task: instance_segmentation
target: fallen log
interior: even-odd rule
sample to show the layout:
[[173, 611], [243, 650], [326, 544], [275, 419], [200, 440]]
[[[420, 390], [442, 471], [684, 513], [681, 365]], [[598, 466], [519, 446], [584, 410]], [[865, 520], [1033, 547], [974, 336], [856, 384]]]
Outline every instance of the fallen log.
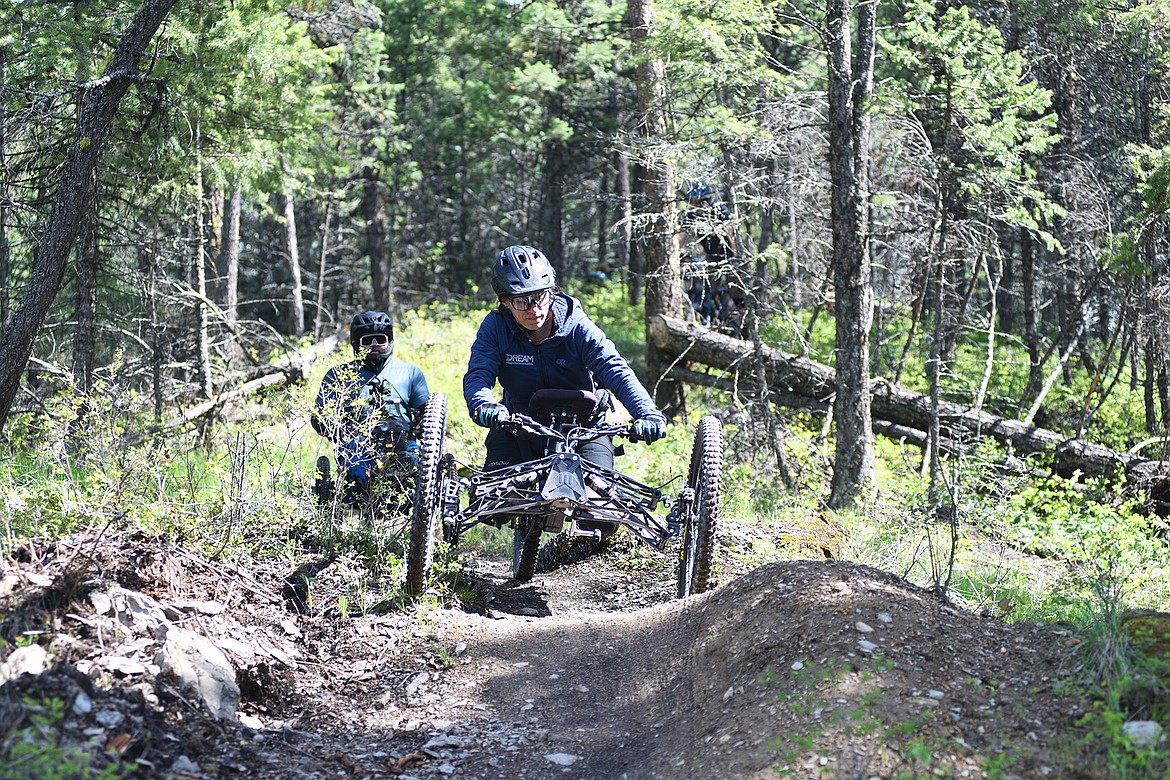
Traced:
[[[946, 437], [958, 441], [989, 437], [1008, 448], [1014, 456], [1043, 455], [1051, 458], [1053, 471], [1065, 477], [1077, 472], [1089, 476], [1113, 476], [1123, 471], [1129, 481], [1153, 488], [1170, 479], [1170, 464], [1111, 449], [1008, 418], [1000, 417], [952, 402], [939, 401], [940, 428]], [[721, 334], [679, 319], [659, 316], [651, 320], [648, 335], [654, 346], [675, 360], [677, 376], [695, 379], [694, 364], [702, 364], [724, 372], [718, 383], [725, 388], [737, 387], [756, 388], [756, 351], [752, 343]], [[829, 409], [836, 391], [835, 370], [811, 359], [764, 346], [759, 354], [771, 399], [779, 404], [786, 393], [802, 399], [802, 405]], [[907, 430], [928, 432], [931, 416], [930, 397], [892, 384], [881, 378], [872, 381], [872, 415], [881, 427], [907, 435]]]
[[224, 391], [213, 397], [183, 410], [169, 420], [151, 429], [150, 433], [166, 432], [181, 428], [217, 413], [227, 404], [271, 388], [282, 387], [302, 381], [315, 361], [332, 353], [340, 342], [340, 335], [333, 335], [307, 347], [291, 352], [272, 364], [250, 372], [251, 378]]

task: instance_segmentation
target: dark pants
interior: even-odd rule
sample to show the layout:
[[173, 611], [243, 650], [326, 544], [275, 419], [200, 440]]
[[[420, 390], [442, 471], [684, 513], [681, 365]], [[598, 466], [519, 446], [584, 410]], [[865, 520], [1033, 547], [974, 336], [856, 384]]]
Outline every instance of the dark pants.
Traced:
[[[485, 471], [538, 459], [544, 455], [546, 442], [543, 437], [535, 437], [522, 433], [514, 435], [497, 430], [493, 430], [488, 433], [486, 445]], [[577, 451], [584, 459], [609, 471], [613, 471], [615, 448], [611, 437], [603, 437], [578, 446]]]

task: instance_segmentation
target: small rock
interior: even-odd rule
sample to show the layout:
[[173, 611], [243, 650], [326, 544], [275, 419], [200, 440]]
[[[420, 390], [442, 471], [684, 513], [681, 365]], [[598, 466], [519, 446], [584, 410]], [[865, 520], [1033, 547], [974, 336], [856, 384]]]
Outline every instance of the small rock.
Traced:
[[735, 692], [734, 690], [734, 686], [728, 688], [723, 695], [722, 698], [723, 701], [726, 701], [733, 697]]
[[572, 765], [581, 758], [572, 754], [557, 752], [559, 753], [546, 754], [544, 758], [554, 764], [567, 767]]
[[858, 644], [859, 647], [863, 652], [870, 653], [877, 649], [877, 645], [871, 641], [865, 640], [860, 640]]
[[188, 776], [198, 776], [202, 774], [202, 769], [194, 762], [185, 755], [180, 755], [171, 766], [171, 772], [181, 775]]
[[150, 633], [155, 633], [159, 628], [169, 624], [161, 604], [147, 595], [115, 586], [109, 590], [108, 594], [117, 617], [123, 625]]
[[460, 641], [455, 644], [454, 649], [454, 655], [459, 656], [463, 654], [466, 650], [469, 645], [465, 642]]
[[257, 657], [257, 652], [252, 646], [231, 637], [222, 637], [215, 641], [217, 645], [224, 651], [231, 654], [244, 661], [250, 661]]
[[428, 740], [420, 749], [424, 752], [434, 754], [434, 751], [438, 751], [446, 749], [462, 749], [467, 745], [468, 739], [450, 735], [439, 735]]
[[75, 715], [84, 716], [93, 710], [93, 700], [83, 691], [79, 691], [74, 699], [72, 706], [72, 710]]
[[26, 673], [34, 675], [39, 675], [44, 671], [48, 654], [45, 649], [39, 645], [33, 644], [17, 648], [0, 664], [0, 684], [13, 680]]
[[122, 713], [116, 711], [106, 710], [98, 712], [94, 716], [94, 720], [100, 725], [107, 728], [113, 728], [119, 725], [124, 721], [125, 717]]
[[1161, 741], [1163, 730], [1160, 724], [1155, 721], [1128, 721], [1123, 726], [1123, 732], [1130, 740], [1134, 747], [1141, 749], [1145, 749], [1155, 746]]
[[537, 617], [541, 614], [539, 610], [535, 608], [529, 607], [525, 607], [518, 610], [518, 614], [525, 616]]
[[299, 637], [301, 633], [300, 629], [289, 619], [283, 619], [280, 624], [284, 631], [290, 636], [295, 637]]
[[799, 671], [804, 668], [804, 664], [800, 661], [795, 661], [789, 668], [794, 671]]
[[871, 633], [875, 630], [873, 628], [864, 622], [858, 621], [855, 625], [856, 630], [862, 633]]
[[933, 699], [940, 700], [946, 696], [943, 691], [933, 689], [928, 691], [928, 697]]
[[253, 730], [261, 730], [263, 727], [263, 723], [258, 717], [240, 712], [237, 716], [238, 722], [242, 725]]
[[222, 720], [235, 721], [241, 694], [235, 679], [235, 672], [225, 654], [205, 637], [171, 625], [165, 632], [165, 641], [156, 658], [156, 662], [163, 671], [177, 678], [182, 686], [193, 690], [213, 716]]
[[136, 659], [119, 656], [109, 655], [111, 656], [103, 656], [95, 660], [95, 665], [109, 671], [128, 676], [144, 674], [148, 671], [146, 665]]
[[415, 675], [407, 685], [405, 691], [408, 696], [414, 695], [430, 678], [430, 674], [424, 671]]
[[109, 613], [112, 608], [112, 601], [107, 593], [99, 591], [92, 591], [89, 595], [89, 600], [97, 614], [102, 615]]

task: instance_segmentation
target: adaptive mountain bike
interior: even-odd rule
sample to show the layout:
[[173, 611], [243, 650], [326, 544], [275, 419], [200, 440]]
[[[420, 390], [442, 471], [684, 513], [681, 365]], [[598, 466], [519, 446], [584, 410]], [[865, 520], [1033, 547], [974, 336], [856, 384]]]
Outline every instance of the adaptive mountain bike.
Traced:
[[687, 480], [677, 494], [668, 497], [663, 490], [586, 460], [577, 451], [582, 444], [605, 437], [636, 441], [631, 425], [592, 421], [597, 407], [597, 396], [587, 391], [542, 390], [532, 396], [529, 415], [512, 414], [500, 427], [509, 434], [526, 434], [541, 445], [542, 454], [533, 460], [493, 470], [460, 467], [443, 446], [446, 399], [434, 393], [423, 416], [420, 439], [421, 449], [411, 521], [405, 590], [417, 596], [426, 589], [438, 539], [454, 547], [465, 532], [480, 523], [513, 529], [512, 572], [515, 581], [526, 582], [532, 578], [543, 533], [556, 533], [601, 539], [625, 526], [641, 540], [659, 550], [678, 542], [677, 596], [684, 597], [707, 590], [711, 583], [711, 570], [723, 464], [723, 433], [719, 420], [705, 416], [696, 429]]
[[[334, 460], [325, 454], [316, 461], [316, 477], [312, 489], [319, 505], [328, 510], [338, 506], [349, 506], [372, 517], [390, 518], [411, 516], [417, 491], [417, 478], [420, 471], [422, 447], [428, 429], [443, 431], [446, 418], [446, 399], [441, 393], [432, 396], [421, 418], [413, 426], [394, 419], [378, 421], [370, 427], [369, 441], [375, 456], [367, 490], [363, 492], [346, 483], [344, 473], [335, 479], [330, 470]], [[431, 447], [442, 446], [440, 441]]]

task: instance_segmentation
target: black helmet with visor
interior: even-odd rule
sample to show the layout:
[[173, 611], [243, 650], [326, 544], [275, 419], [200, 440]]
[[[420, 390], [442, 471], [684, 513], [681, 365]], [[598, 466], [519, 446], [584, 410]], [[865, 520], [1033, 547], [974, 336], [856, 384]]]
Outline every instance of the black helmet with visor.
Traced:
[[356, 354], [363, 348], [368, 349], [370, 344], [362, 344], [362, 338], [384, 336], [387, 340], [392, 352], [394, 339], [392, 318], [386, 313], [378, 311], [368, 311], [355, 315], [351, 323], [350, 332], [350, 342]]

